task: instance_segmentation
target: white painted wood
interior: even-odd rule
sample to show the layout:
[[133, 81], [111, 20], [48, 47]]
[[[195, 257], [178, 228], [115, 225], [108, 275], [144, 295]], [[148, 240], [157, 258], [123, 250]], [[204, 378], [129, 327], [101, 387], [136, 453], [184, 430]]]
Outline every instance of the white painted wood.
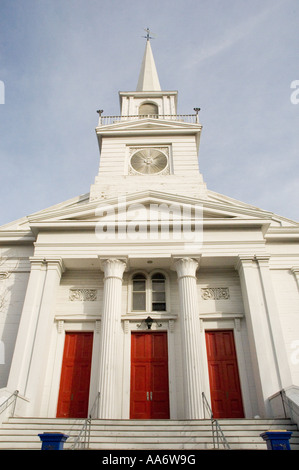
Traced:
[[122, 260], [112, 259], [103, 260], [104, 277], [103, 310], [102, 315], [101, 338], [100, 363], [99, 391], [100, 395], [98, 417], [104, 419], [112, 419], [117, 417], [116, 408], [117, 397], [116, 382], [116, 377], [118, 357], [117, 355], [118, 335], [120, 325], [121, 309], [121, 292], [122, 278], [126, 265]]
[[198, 306], [198, 301], [196, 289], [196, 271], [199, 263], [194, 259], [185, 257], [176, 260], [174, 265], [177, 272], [178, 278], [180, 301], [180, 314], [182, 342], [183, 366], [184, 388], [185, 416], [189, 419], [196, 419], [203, 418], [202, 399], [201, 397], [202, 391], [200, 365], [200, 340], [199, 329]]
[[[65, 331], [94, 331], [94, 339], [90, 393], [90, 408], [100, 389], [105, 397], [98, 411], [98, 416], [128, 419], [130, 399], [130, 358], [131, 332], [144, 328], [144, 320], [149, 314], [158, 322], [152, 327], [167, 330], [169, 362], [170, 414], [172, 420], [203, 416], [199, 399], [202, 390], [209, 398], [209, 384], [204, 330], [228, 328], [234, 331], [245, 416], [272, 416], [268, 399], [282, 388], [299, 385], [299, 328], [298, 317], [299, 295], [299, 223], [209, 190], [200, 172], [198, 153], [202, 127], [198, 119], [187, 121], [177, 115], [177, 91], [162, 91], [157, 85], [157, 76], [148, 44], [144, 65], [141, 72], [142, 83], [137, 91], [119, 92], [120, 115], [107, 121], [101, 115], [96, 131], [100, 152], [99, 170], [88, 193], [15, 221], [0, 228], [0, 345], [5, 350], [5, 364], [0, 362], [1, 380], [0, 401], [16, 389], [20, 391], [22, 401], [18, 407], [21, 416], [33, 415], [55, 417], [57, 404]], [[153, 313], [149, 300], [145, 312], [133, 312], [131, 306], [131, 277], [138, 270], [150, 274], [159, 269], [167, 277], [167, 311]], [[161, 207], [172, 208], [193, 208], [188, 221], [194, 222], [195, 207], [201, 207], [202, 239], [200, 245], [186, 245], [186, 240], [173, 237], [172, 225], [167, 238], [156, 237], [146, 228], [159, 227], [154, 234], [162, 235]], [[131, 172], [130, 157], [135, 149], [149, 147], [164, 149], [169, 164], [163, 173], [155, 175], [141, 175]], [[112, 276], [102, 273], [100, 259], [126, 259], [126, 271]], [[186, 263], [194, 268], [190, 278], [187, 270], [178, 279], [173, 260], [186, 259], [201, 259], [195, 275], [195, 263]], [[139, 116], [140, 105], [151, 103], [157, 106], [159, 116]], [[132, 216], [132, 207], [139, 207], [138, 218], [140, 233], [147, 236], [138, 238], [136, 219]], [[123, 269], [122, 261], [111, 265]], [[134, 226], [134, 238], [127, 228]], [[148, 282], [147, 293], [150, 299], [150, 287]], [[103, 237], [103, 225], [108, 230]]]

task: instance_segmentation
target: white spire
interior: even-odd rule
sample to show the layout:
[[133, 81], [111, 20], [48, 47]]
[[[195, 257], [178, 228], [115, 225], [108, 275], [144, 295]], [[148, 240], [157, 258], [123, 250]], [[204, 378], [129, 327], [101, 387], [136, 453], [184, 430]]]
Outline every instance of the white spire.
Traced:
[[146, 46], [140, 73], [136, 91], [161, 91], [160, 83], [159, 80], [156, 68], [152, 51], [150, 43], [149, 37], [147, 37]]

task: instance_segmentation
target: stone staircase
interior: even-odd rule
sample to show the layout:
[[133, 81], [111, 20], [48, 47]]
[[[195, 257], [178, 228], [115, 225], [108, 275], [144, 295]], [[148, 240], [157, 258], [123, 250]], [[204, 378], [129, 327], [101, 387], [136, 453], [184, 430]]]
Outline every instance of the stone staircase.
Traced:
[[[102, 420], [94, 419], [91, 424], [90, 433], [89, 449], [106, 450], [190, 450], [208, 450], [213, 449], [212, 429], [210, 420], [194, 420], [190, 421], [168, 420], [153, 420], [149, 421], [137, 420]], [[41, 450], [41, 442], [38, 435], [47, 432], [61, 432], [69, 436], [64, 446], [64, 450], [71, 449], [82, 427], [85, 420], [45, 418], [19, 418], [13, 417], [2, 423], [0, 430], [0, 450]], [[288, 419], [241, 419], [229, 420], [219, 420], [224, 435], [229, 444], [231, 450], [266, 450], [266, 444], [260, 436], [261, 433], [272, 429], [289, 430], [293, 432], [290, 444], [292, 450], [299, 450], [299, 434], [297, 426]], [[220, 449], [224, 448], [220, 445]]]

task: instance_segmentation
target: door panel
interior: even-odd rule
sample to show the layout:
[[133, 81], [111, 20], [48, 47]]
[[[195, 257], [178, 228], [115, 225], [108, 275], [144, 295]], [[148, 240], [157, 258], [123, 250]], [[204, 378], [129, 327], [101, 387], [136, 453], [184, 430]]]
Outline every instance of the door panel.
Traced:
[[213, 331], [206, 331], [206, 340], [208, 364], [210, 385], [212, 410], [215, 418], [240, 418], [244, 417], [240, 383], [238, 369], [233, 332], [232, 330], [215, 330]]
[[147, 399], [149, 376], [149, 368], [148, 364], [132, 364], [131, 375], [131, 386], [134, 391], [134, 397], [131, 393], [131, 414], [133, 414], [135, 419], [146, 419], [149, 413], [149, 407], [150, 403]]
[[66, 333], [63, 359], [62, 364], [60, 386], [57, 410], [57, 417], [82, 418], [87, 417], [88, 409], [89, 392], [91, 365], [93, 337], [93, 333], [81, 333]]
[[161, 333], [151, 332], [149, 333], [132, 333], [131, 354], [131, 386], [130, 409], [130, 415], [131, 419], [169, 419], [169, 394], [168, 369], [167, 333]]

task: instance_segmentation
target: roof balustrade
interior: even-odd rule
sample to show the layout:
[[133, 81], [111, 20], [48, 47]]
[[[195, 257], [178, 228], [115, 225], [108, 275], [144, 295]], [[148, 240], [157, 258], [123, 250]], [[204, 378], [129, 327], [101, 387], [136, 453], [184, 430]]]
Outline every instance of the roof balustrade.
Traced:
[[103, 116], [100, 111], [98, 111], [99, 115], [99, 126], [111, 125], [117, 123], [145, 119], [155, 119], [173, 121], [177, 121], [189, 123], [194, 124], [199, 124], [198, 113], [194, 114], [158, 115], [159, 114], [137, 115], [119, 115]]

